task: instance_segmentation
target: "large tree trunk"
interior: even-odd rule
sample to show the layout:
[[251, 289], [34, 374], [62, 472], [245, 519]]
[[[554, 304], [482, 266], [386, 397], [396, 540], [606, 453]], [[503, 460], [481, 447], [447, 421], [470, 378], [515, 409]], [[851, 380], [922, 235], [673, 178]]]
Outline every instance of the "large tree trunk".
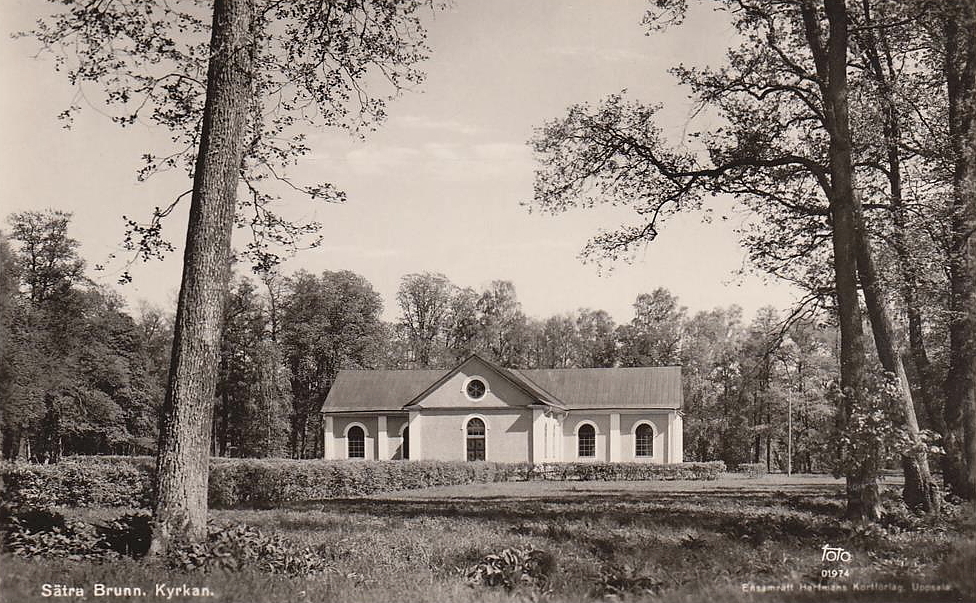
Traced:
[[239, 174], [244, 146], [244, 136], [252, 92], [253, 35], [254, 15], [253, 0], [215, 0], [206, 99], [199, 151], [197, 156], [169, 380], [164, 406], [157, 461], [151, 555], [164, 554], [175, 539], [201, 540], [206, 536], [208, 465], [213, 407], [223, 315], [230, 273], [230, 247]]
[[859, 200], [855, 197], [854, 210], [858, 228], [858, 271], [879, 359], [884, 370], [895, 375], [906, 428], [915, 452], [903, 454], [902, 463], [905, 474], [903, 495], [906, 505], [913, 509], [920, 509], [926, 513], [939, 513], [941, 505], [941, 496], [938, 488], [931, 476], [927, 455], [922, 444], [911, 390], [901, 357], [896, 348], [894, 331], [887, 309], [871, 250], [869, 237], [865, 227]]
[[[854, 196], [852, 139], [850, 134], [847, 76], [848, 24], [845, 0], [825, 0], [824, 5], [828, 23], [827, 42], [823, 46], [815, 3], [808, 0], [802, 7], [807, 38], [814, 56], [822, 89], [829, 140], [829, 165], [831, 180], [830, 203], [831, 209], [833, 258], [841, 342], [841, 384], [844, 394], [839, 420], [842, 427], [847, 425], [852, 414], [863, 405], [865, 381], [865, 358], [864, 337], [857, 285], [857, 241], [856, 200]], [[866, 455], [863, 459], [849, 467], [847, 475], [847, 510], [850, 517], [872, 521], [881, 517], [879, 467], [870, 459], [875, 455]]]
[[976, 112], [976, 9], [971, 0], [947, 0], [944, 21], [945, 45], [945, 68], [949, 106], [949, 125], [950, 145], [955, 167], [953, 175], [953, 194], [950, 213], [949, 275], [950, 279], [949, 369], [947, 374], [945, 416], [946, 428], [946, 449], [950, 460], [946, 480], [954, 493], [967, 498], [976, 498], [976, 233]]
[[[919, 390], [921, 396], [926, 396], [932, 391], [924, 380], [931, 375], [922, 337], [921, 314], [917, 304], [917, 274], [904, 233], [906, 225], [899, 148], [901, 140], [901, 125], [894, 89], [899, 74], [894, 67], [886, 30], [874, 28], [870, 0], [862, 0], [865, 24], [861, 40], [871, 74], [876, 82], [883, 107], [882, 116], [893, 224], [891, 243], [902, 275], [902, 296], [908, 309], [912, 356], [916, 361], [916, 374], [922, 384]], [[903, 498], [909, 508], [937, 514], [941, 506], [941, 494], [930, 473], [927, 454], [921, 440], [912, 391], [896, 341], [880, 278], [873, 257], [869, 233], [865, 225], [860, 201], [855, 199], [859, 230], [859, 247], [858, 270], [871, 323], [878, 356], [884, 369], [897, 377], [905, 424], [914, 451], [903, 456], [902, 463], [905, 475]]]
[[919, 423], [935, 431], [939, 436], [944, 437], [946, 432], [941, 402], [941, 397], [937, 393], [941, 387], [940, 380], [936, 377], [938, 372], [930, 360], [924, 340], [923, 320], [915, 290], [907, 287], [903, 294], [905, 302], [908, 325], [908, 342], [911, 364], [914, 368], [918, 390], [918, 399], [924, 411], [923, 420]]

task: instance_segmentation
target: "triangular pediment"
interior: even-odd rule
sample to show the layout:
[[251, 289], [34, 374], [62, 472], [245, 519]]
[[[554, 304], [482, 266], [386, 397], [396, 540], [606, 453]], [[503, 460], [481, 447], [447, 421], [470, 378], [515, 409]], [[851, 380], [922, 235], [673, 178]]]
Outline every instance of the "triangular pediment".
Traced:
[[449, 371], [409, 403], [406, 407], [433, 408], [495, 408], [526, 407], [542, 404], [560, 407], [559, 402], [536, 385], [528, 383], [526, 379], [502, 368], [476, 354], [473, 354]]

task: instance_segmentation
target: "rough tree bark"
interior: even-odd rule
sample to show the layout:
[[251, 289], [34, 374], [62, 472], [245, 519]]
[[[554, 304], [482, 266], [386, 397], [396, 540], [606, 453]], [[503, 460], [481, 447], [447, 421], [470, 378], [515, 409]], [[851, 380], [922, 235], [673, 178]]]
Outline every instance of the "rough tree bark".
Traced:
[[154, 497], [153, 534], [150, 555], [163, 555], [175, 539], [201, 540], [206, 534], [208, 467], [212, 417], [223, 312], [230, 275], [230, 248], [237, 189], [252, 91], [254, 0], [215, 0], [204, 116], [196, 163], [170, 373], [161, 426]]
[[[831, 181], [830, 209], [832, 221], [832, 246], [841, 341], [841, 385], [844, 392], [840, 421], [845, 426], [856, 406], [861, 405], [865, 384], [865, 358], [864, 335], [858, 293], [857, 267], [858, 249], [858, 231], [853, 176], [853, 154], [850, 128], [847, 78], [848, 18], [845, 0], [825, 0], [824, 7], [828, 24], [827, 38], [824, 45], [815, 2], [807, 0], [801, 5], [805, 31], [813, 55], [822, 92], [829, 140], [828, 156]], [[872, 521], [880, 518], [881, 510], [879, 472], [881, 468], [866, 460], [851, 468], [846, 476], [848, 515], [859, 519]]]
[[[855, 209], [858, 222], [858, 271], [871, 324], [878, 356], [883, 368], [897, 377], [906, 428], [915, 452], [903, 454], [902, 463], [905, 476], [903, 499], [908, 507], [937, 515], [941, 507], [941, 494], [931, 475], [926, 451], [922, 445], [911, 386], [906, 373], [875, 262], [860, 200], [855, 198]], [[882, 118], [888, 181], [894, 227], [892, 243], [904, 281], [902, 291], [912, 323], [912, 343], [919, 348], [913, 356], [927, 360], [921, 336], [921, 316], [916, 303], [917, 280], [903, 232], [905, 224], [899, 146], [901, 135], [900, 119], [894, 96], [893, 81], [898, 75], [893, 67], [885, 30], [875, 30], [870, 0], [862, 0], [866, 28], [861, 41], [867, 57], [868, 72], [876, 82], [883, 103]], [[916, 367], [920, 370], [919, 379], [923, 380], [929, 375], [920, 372], [926, 367]], [[921, 389], [927, 391], [924, 382]]]
[[896, 376], [906, 429], [915, 451], [901, 456], [905, 477], [903, 497], [908, 508], [920, 509], [926, 513], [938, 514], [941, 507], [941, 496], [938, 487], [931, 476], [927, 454], [921, 446], [920, 433], [910, 386], [901, 357], [897, 350], [894, 331], [872, 254], [869, 237], [864, 224], [860, 201], [855, 197], [854, 210], [858, 233], [857, 247], [858, 271], [878, 356], [883, 368]]
[[945, 45], [945, 71], [949, 109], [949, 137], [954, 166], [950, 221], [949, 274], [950, 285], [949, 366], [947, 377], [945, 410], [947, 465], [946, 480], [954, 494], [971, 499], [976, 498], [976, 233], [976, 111], [976, 7], [971, 0], [947, 0], [942, 8]]

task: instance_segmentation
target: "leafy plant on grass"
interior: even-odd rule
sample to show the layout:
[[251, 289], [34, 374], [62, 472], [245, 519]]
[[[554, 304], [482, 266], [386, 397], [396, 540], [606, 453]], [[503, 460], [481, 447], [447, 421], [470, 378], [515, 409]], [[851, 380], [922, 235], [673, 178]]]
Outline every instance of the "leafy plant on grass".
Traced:
[[465, 571], [465, 576], [469, 584], [493, 587], [502, 587], [507, 591], [511, 591], [521, 586], [527, 586], [543, 592], [548, 590], [556, 564], [555, 557], [549, 553], [530, 547], [525, 548], [509, 547], [499, 552], [487, 555], [482, 560]]
[[[61, 514], [45, 509], [20, 509], [4, 506], [0, 511], [3, 550], [24, 558], [64, 558], [78, 561], [116, 559], [124, 556], [140, 558], [146, 554], [151, 539], [150, 516], [144, 512], [124, 515], [103, 525], [81, 521], [66, 521]], [[207, 571], [218, 570], [233, 571], [251, 568], [274, 574], [309, 575], [331, 570], [325, 558], [310, 548], [297, 546], [283, 537], [263, 534], [255, 528], [241, 524], [226, 529], [210, 525], [206, 541], [175, 548], [168, 560], [170, 565], [178, 569]]]
[[100, 528], [103, 541], [106, 547], [122, 555], [138, 558], [145, 556], [149, 549], [151, 538], [151, 515], [147, 512], [138, 512], [123, 515], [118, 518], [108, 522]]
[[606, 565], [602, 569], [592, 595], [596, 597], [622, 599], [632, 596], [649, 594], [654, 595], [658, 594], [665, 588], [665, 581], [661, 579], [643, 572], [631, 564], [623, 564], [621, 565]]
[[332, 569], [323, 557], [311, 548], [297, 546], [282, 537], [266, 535], [256, 528], [242, 524], [227, 528], [210, 526], [206, 542], [185, 545], [174, 550], [170, 559], [171, 565], [184, 570], [197, 570], [208, 572], [216, 570], [235, 571], [248, 567], [254, 567], [270, 573], [293, 575], [306, 575], [324, 572]]
[[18, 510], [5, 505], [0, 512], [0, 523], [3, 533], [2, 544], [5, 551], [21, 557], [65, 558], [76, 560], [87, 558], [100, 558], [110, 553], [105, 548], [100, 534], [95, 526], [81, 521], [66, 521], [64, 517], [58, 513], [45, 509]]

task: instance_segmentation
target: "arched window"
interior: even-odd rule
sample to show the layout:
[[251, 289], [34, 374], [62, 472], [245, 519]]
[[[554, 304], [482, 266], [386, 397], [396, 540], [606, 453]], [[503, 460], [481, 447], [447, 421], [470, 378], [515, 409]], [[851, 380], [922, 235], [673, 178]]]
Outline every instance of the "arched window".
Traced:
[[582, 458], [585, 457], [596, 457], [596, 432], [594, 426], [590, 424], [584, 424], [579, 427], [577, 434], [578, 444], [578, 456]]
[[485, 424], [480, 418], [473, 418], [468, 421], [466, 429], [466, 457], [468, 461], [484, 461], [486, 458], [486, 429]]
[[355, 425], [348, 429], [346, 436], [347, 442], [347, 446], [348, 458], [365, 458], [365, 433], [362, 427]]
[[401, 459], [409, 459], [409, 427], [405, 426], [401, 434]]
[[635, 431], [635, 457], [653, 457], [653, 439], [654, 435], [652, 427], [646, 423], [641, 423]]

